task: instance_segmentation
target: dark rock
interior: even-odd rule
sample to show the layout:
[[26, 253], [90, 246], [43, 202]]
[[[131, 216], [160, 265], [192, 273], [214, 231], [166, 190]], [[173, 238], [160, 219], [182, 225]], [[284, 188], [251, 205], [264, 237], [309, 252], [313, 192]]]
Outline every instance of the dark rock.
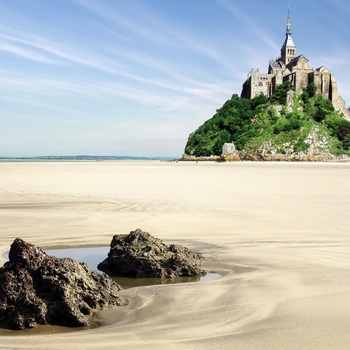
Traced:
[[50, 324], [73, 327], [89, 325], [88, 315], [92, 314], [92, 309], [100, 309], [122, 304], [122, 299], [117, 295], [121, 288], [106, 275], [90, 270], [85, 263], [80, 263], [72, 259], [66, 258], [61, 259], [48, 255], [38, 247], [18, 238], [12, 243], [9, 255], [9, 260], [0, 270], [0, 326], [12, 329], [19, 329], [32, 328], [39, 324]]
[[201, 265], [203, 258], [200, 254], [193, 252], [182, 246], [173, 244], [169, 246], [165, 245], [161, 240], [154, 237], [148, 233], [138, 229], [127, 235], [115, 235], [110, 245], [111, 248], [107, 258], [98, 265], [98, 269], [114, 276], [147, 277], [170, 278], [181, 276], [198, 276], [206, 274]]

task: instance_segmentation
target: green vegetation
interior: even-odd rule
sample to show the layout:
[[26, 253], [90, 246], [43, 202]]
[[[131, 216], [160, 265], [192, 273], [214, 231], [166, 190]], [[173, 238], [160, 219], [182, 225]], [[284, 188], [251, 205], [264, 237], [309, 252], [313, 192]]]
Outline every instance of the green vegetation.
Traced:
[[335, 111], [331, 102], [320, 94], [316, 94], [316, 86], [312, 83], [307, 86], [300, 95], [294, 93], [292, 105], [287, 107], [287, 94], [289, 90], [294, 90], [292, 84], [288, 81], [278, 86], [274, 94], [269, 98], [261, 94], [251, 100], [239, 97], [236, 93], [221, 107], [212, 118], [208, 120], [194, 132], [190, 134], [184, 152], [189, 155], [200, 156], [220, 155], [224, 143], [233, 142], [238, 150], [257, 151], [268, 144], [271, 151], [284, 154], [292, 149], [295, 152], [306, 152], [311, 144], [310, 139], [319, 141], [322, 150], [327, 150], [334, 154], [350, 153], [350, 122], [342, 117], [340, 113]]

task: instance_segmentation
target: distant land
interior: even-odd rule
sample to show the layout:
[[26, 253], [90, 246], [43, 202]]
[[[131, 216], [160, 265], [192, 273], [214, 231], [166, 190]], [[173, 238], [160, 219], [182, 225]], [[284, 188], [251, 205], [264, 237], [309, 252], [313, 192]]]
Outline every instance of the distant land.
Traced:
[[117, 160], [160, 160], [164, 161], [175, 160], [177, 157], [151, 157], [129, 156], [110, 156], [88, 155], [77, 155], [73, 156], [46, 156], [24, 157], [1, 157], [0, 155], [0, 160], [16, 160], [20, 161], [21, 160], [25, 161], [36, 160], [59, 161], [63, 160], [76, 161], [94, 161]]

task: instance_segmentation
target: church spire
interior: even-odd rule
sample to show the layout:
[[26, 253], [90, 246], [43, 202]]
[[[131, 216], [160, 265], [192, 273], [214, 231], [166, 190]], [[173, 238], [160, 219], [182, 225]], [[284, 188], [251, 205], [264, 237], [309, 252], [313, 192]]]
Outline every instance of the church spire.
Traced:
[[291, 36], [291, 29], [290, 14], [290, 10], [288, 5], [288, 16], [286, 30], [286, 38], [283, 45], [281, 49], [281, 59], [284, 64], [288, 64], [292, 59], [296, 57], [296, 47]]
[[290, 11], [289, 6], [288, 4], [288, 18], [286, 30], [286, 36], [293, 34], [291, 32], [290, 14]]

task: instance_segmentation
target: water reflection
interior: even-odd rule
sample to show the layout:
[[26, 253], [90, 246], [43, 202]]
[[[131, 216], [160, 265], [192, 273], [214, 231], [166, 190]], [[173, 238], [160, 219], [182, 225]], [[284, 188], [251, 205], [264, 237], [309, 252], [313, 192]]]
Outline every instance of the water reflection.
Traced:
[[[71, 258], [80, 262], [84, 262], [88, 265], [90, 269], [98, 271], [97, 265], [106, 258], [110, 248], [109, 246], [102, 246], [104, 247], [75, 248], [48, 250], [45, 252], [49, 255], [55, 256], [59, 258]], [[165, 278], [130, 278], [126, 277], [112, 276], [113, 280], [120, 284], [123, 289], [159, 284], [185, 283], [188, 282], [200, 282], [212, 280], [221, 277], [218, 273], [210, 273], [201, 277], [187, 277]]]
[[49, 255], [54, 256], [61, 258], [71, 258], [77, 261], [86, 263], [90, 269], [98, 271], [97, 265], [106, 258], [110, 248], [109, 246], [102, 246], [100, 247], [86, 247], [61, 249], [49, 250], [44, 251]]
[[[103, 247], [58, 249], [45, 251], [48, 255], [55, 256], [59, 258], [71, 258], [77, 261], [86, 263], [90, 269], [98, 271], [97, 265], [106, 258], [109, 251], [109, 246], [102, 246]], [[27, 329], [20, 331], [0, 328], [0, 336], [9, 336], [18, 335], [22, 336], [31, 335], [42, 335], [60, 333], [67, 333], [91, 329], [103, 326], [106, 320], [100, 319], [98, 311], [89, 318], [90, 326], [74, 328], [51, 325], [39, 325], [33, 329]], [[216, 273], [210, 273], [201, 277], [188, 277], [166, 278], [138, 278], [116, 277], [112, 277], [112, 279], [122, 286], [123, 289], [159, 284], [183, 283], [190, 282], [199, 282], [212, 280], [221, 277], [221, 275]], [[8, 253], [3, 257], [8, 261]]]

